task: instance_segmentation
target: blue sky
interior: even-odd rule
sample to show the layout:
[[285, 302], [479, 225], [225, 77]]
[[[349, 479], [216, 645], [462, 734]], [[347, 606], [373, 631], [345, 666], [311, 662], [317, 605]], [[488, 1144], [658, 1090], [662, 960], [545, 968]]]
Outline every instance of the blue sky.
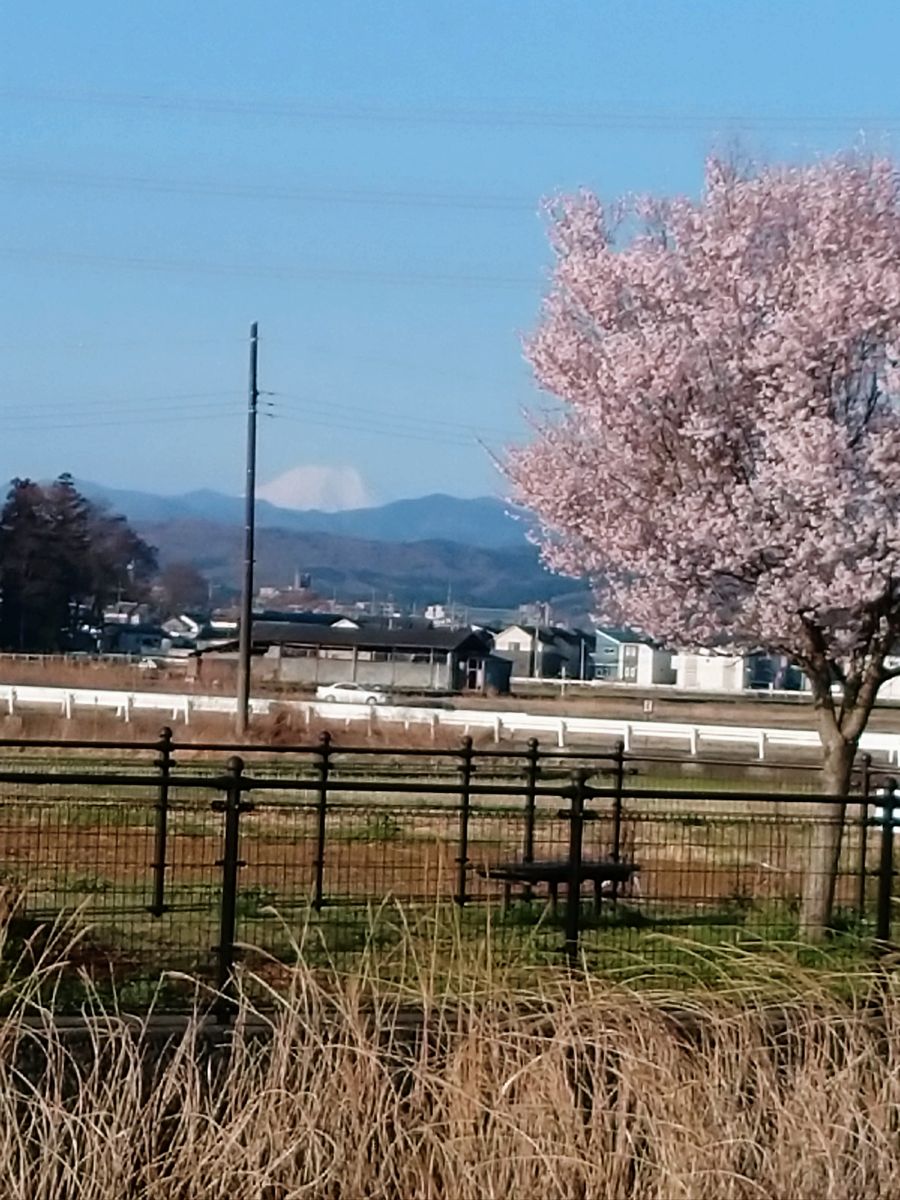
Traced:
[[523, 435], [521, 407], [540, 403], [521, 357], [520, 339], [537, 320], [549, 260], [540, 197], [587, 184], [609, 197], [627, 191], [696, 192], [707, 150], [735, 139], [763, 158], [802, 159], [860, 141], [892, 151], [900, 125], [896, 63], [900, 19], [897, 3], [624, 2], [314, 3], [107, 3], [25, 5], [7, 13], [0, 56], [0, 259], [0, 345], [3, 357], [1, 475], [49, 476], [63, 470], [110, 485], [173, 492], [204, 486], [237, 493], [241, 486], [248, 325], [260, 321], [260, 387], [274, 393], [260, 430], [260, 474], [264, 481], [299, 464], [353, 465], [379, 500], [440, 490], [471, 496], [502, 488], [485, 449]]

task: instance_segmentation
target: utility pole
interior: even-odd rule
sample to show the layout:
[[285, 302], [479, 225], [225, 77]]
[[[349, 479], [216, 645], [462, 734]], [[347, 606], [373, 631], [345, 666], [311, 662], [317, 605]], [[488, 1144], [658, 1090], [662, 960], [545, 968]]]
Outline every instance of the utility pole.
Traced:
[[252, 633], [252, 616], [254, 585], [255, 501], [256, 481], [256, 442], [258, 399], [257, 371], [258, 327], [255, 321], [250, 328], [250, 352], [246, 462], [243, 584], [239, 634], [238, 692], [237, 698], [236, 735], [241, 736], [247, 734], [251, 673]]

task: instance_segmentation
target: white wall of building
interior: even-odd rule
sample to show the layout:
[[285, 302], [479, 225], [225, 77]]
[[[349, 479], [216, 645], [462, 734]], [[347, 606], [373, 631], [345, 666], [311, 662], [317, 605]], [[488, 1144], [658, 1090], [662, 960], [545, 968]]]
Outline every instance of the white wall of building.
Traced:
[[494, 650], [498, 653], [531, 653], [533, 646], [534, 638], [528, 631], [519, 626], [512, 625], [494, 636]]
[[734, 692], [743, 691], [748, 684], [748, 665], [743, 656], [717, 654], [709, 652], [681, 652], [673, 657], [677, 688]]

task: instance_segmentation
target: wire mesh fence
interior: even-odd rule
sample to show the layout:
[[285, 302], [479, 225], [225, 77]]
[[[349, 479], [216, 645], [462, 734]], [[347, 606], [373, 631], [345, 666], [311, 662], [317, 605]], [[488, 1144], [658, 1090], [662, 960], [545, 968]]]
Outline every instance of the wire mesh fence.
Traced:
[[[182, 976], [198, 976], [223, 991], [240, 963], [274, 974], [299, 953], [314, 964], [352, 968], [362, 954], [377, 953], [386, 967], [416, 947], [439, 954], [442, 939], [464, 940], [477, 952], [535, 967], [564, 965], [611, 971], [647, 961], [677, 965], [679, 937], [698, 945], [758, 946], [802, 940], [808, 933], [804, 902], [815, 870], [834, 876], [828, 943], [843, 955], [866, 956], [888, 943], [893, 899], [893, 782], [880, 777], [861, 759], [848, 797], [819, 797], [812, 775], [766, 783], [742, 778], [720, 761], [713, 785], [687, 787], [676, 760], [638, 759], [618, 747], [577, 755], [539, 749], [478, 751], [468, 740], [455, 752], [338, 750], [326, 736], [314, 747], [244, 748], [246, 760], [225, 757], [231, 746], [175, 746], [167, 730], [158, 743], [106, 746], [113, 758], [47, 758], [54, 746], [19, 743], [0, 771], [0, 875], [10, 920], [5, 969], [35, 953], [52, 922], [67, 918], [77, 940], [69, 955], [71, 984], [56, 999], [76, 1003], [85, 978], [137, 999], [167, 979], [163, 1003], [179, 1004]], [[842, 832], [834, 871], [824, 852]]]

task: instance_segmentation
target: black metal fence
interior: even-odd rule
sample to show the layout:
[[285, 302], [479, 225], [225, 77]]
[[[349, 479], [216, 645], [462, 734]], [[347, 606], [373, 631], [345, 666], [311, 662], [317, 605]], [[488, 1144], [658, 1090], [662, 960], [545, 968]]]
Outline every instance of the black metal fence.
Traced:
[[301, 954], [308, 962], [349, 966], [374, 950], [387, 971], [420, 940], [432, 948], [459, 938], [525, 965], [586, 962], [592, 969], [618, 971], [649, 961], [678, 964], [680, 939], [711, 947], [725, 942], [751, 948], [804, 936], [803, 898], [819, 844], [836, 822], [843, 828], [828, 946], [838, 958], [863, 956], [889, 943], [894, 889], [893, 784], [860, 758], [852, 794], [842, 799], [817, 795], [807, 768], [783, 769], [774, 781], [751, 763], [718, 760], [704, 768], [720, 776], [700, 786], [683, 772], [704, 770], [702, 763], [627, 755], [621, 745], [588, 753], [542, 749], [535, 740], [523, 749], [476, 749], [469, 738], [456, 750], [343, 748], [324, 735], [313, 747], [176, 745], [168, 728], [156, 743], [0, 741], [0, 875], [12, 913], [6, 960], [39, 947], [50, 923], [67, 913], [79, 938], [69, 957], [74, 975], [109, 981], [124, 998], [138, 998], [165, 971], [177, 1001], [173, 973], [205, 978], [226, 996], [237, 963], [245, 961], [277, 982], [278, 964]]

